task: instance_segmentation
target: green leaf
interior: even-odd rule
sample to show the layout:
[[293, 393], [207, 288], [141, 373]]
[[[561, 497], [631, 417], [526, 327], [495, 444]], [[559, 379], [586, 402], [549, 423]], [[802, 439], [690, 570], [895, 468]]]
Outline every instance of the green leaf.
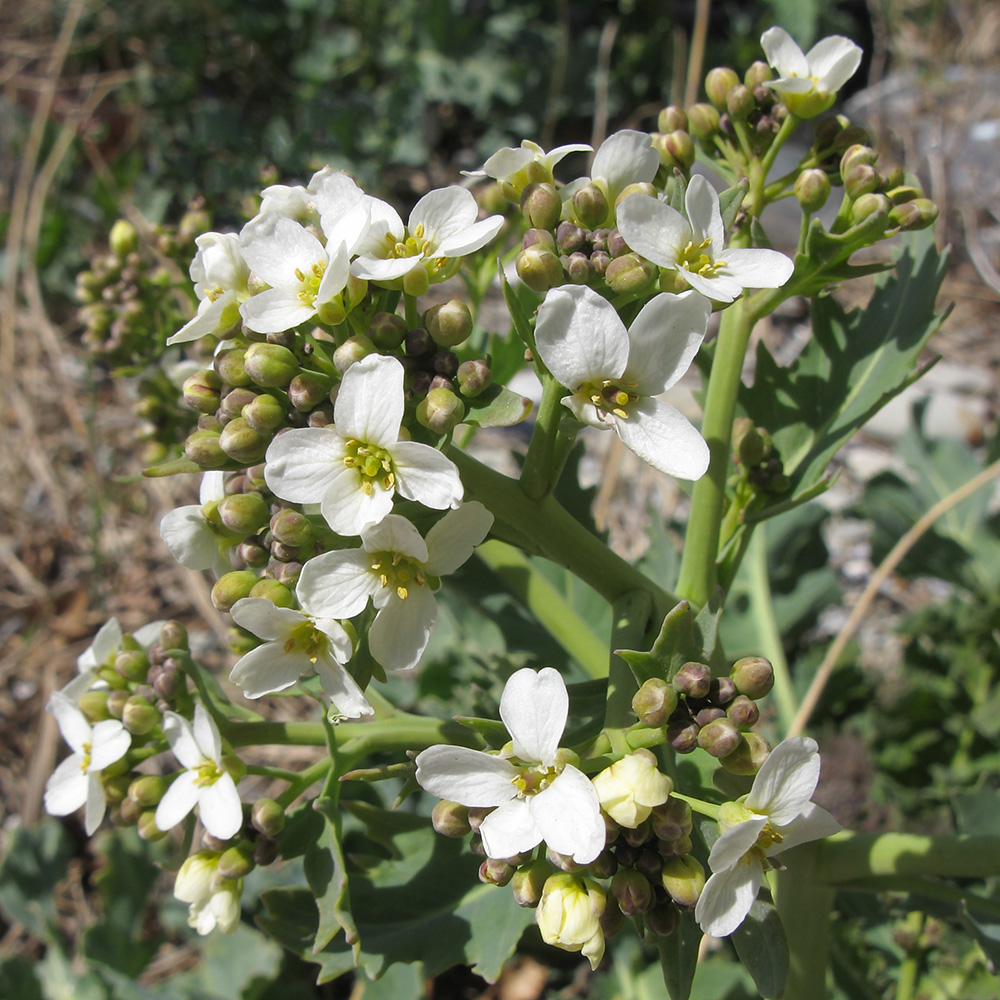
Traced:
[[372, 980], [363, 975], [356, 978], [352, 996], [353, 1000], [420, 1000], [426, 996], [426, 982], [419, 963], [405, 965], [400, 964], [392, 965], [380, 979]]
[[356, 956], [358, 948], [358, 930], [352, 915], [345, 861], [340, 841], [342, 829], [339, 802], [339, 782], [330, 782], [324, 795], [314, 800], [313, 807], [326, 821], [319, 839], [304, 853], [304, 869], [309, 886], [315, 898], [319, 919], [312, 951], [322, 950], [342, 928], [346, 943], [352, 947]]
[[983, 912], [977, 908], [978, 898], [970, 894], [966, 899], [962, 900], [959, 906], [959, 916], [963, 923], [974, 935], [994, 970], [1000, 969], [1000, 921], [995, 914], [995, 907]]
[[691, 913], [682, 913], [678, 928], [667, 937], [656, 939], [664, 981], [671, 1000], [687, 1000], [690, 995], [697, 965], [698, 954], [702, 933]]
[[732, 935], [731, 939], [741, 961], [752, 977], [761, 996], [767, 998], [781, 997], [789, 967], [788, 946], [778, 913], [771, 903], [758, 896], [746, 918]]
[[536, 351], [533, 330], [533, 326], [530, 315], [525, 306], [507, 280], [502, 263], [498, 260], [498, 272], [504, 297], [512, 320], [513, 328], [523, 343], [536, 355]]
[[34, 971], [34, 962], [22, 956], [13, 956], [0, 962], [0, 996], [12, 998], [19, 1000], [43, 1000], [42, 990]]
[[143, 470], [142, 475], [147, 478], [161, 478], [184, 473], [199, 473], [204, 470], [198, 464], [187, 458], [178, 458]]
[[463, 423], [481, 427], [504, 427], [514, 425], [524, 420], [532, 409], [532, 401], [499, 384], [494, 383], [476, 397], [463, 399], [466, 405], [466, 413]]
[[724, 230], [728, 231], [733, 224], [741, 206], [749, 186], [748, 180], [744, 178], [735, 185], [722, 192], [719, 196], [720, 209]]
[[983, 788], [975, 791], [957, 791], [954, 796], [954, 807], [958, 832], [964, 835], [1000, 835], [1000, 791], [990, 788]]
[[33, 828], [19, 827], [12, 832], [6, 856], [0, 866], [0, 908], [12, 923], [20, 923], [38, 937], [47, 940], [51, 939], [50, 928], [55, 927], [57, 916], [53, 893], [57, 883], [65, 877], [73, 849], [62, 824], [54, 820], [47, 820]]
[[803, 51], [807, 51], [816, 38], [821, 6], [819, 0], [765, 0], [771, 11], [770, 23], [779, 24], [789, 32]]

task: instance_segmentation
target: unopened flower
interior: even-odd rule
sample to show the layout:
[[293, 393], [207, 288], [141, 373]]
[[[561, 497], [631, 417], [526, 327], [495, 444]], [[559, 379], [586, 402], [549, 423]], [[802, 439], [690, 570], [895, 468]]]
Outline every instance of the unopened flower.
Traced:
[[367, 197], [350, 176], [341, 171], [334, 171], [330, 166], [325, 166], [315, 173], [307, 186], [273, 184], [262, 191], [259, 215], [279, 215], [306, 224], [316, 224], [324, 216], [331, 217], [337, 214], [344, 214]]
[[765, 31], [760, 40], [768, 62], [779, 75], [777, 79], [764, 81], [764, 85], [775, 91], [791, 112], [801, 118], [812, 118], [826, 110], [832, 105], [839, 90], [854, 74], [860, 65], [863, 50], [848, 38], [841, 36], [829, 36], [819, 41], [805, 55], [786, 30], [776, 26]]
[[113, 719], [98, 722], [92, 727], [78, 707], [62, 693], [52, 694], [48, 707], [55, 717], [61, 733], [73, 752], [56, 769], [47, 781], [44, 799], [45, 808], [51, 815], [60, 816], [68, 815], [81, 806], [85, 806], [84, 826], [88, 835], [92, 835], [100, 825], [106, 809], [106, 798], [100, 771], [122, 758], [131, 746], [131, 737], [120, 721]]
[[529, 184], [542, 182], [553, 183], [553, 168], [568, 154], [581, 151], [590, 152], [592, 147], [586, 144], [572, 144], [560, 146], [547, 153], [537, 144], [529, 140], [523, 140], [519, 148], [504, 147], [488, 158], [481, 170], [465, 172], [469, 176], [477, 177], [486, 176], [496, 179], [513, 200], [519, 199], [522, 192]]
[[242, 880], [224, 879], [218, 873], [219, 854], [213, 851], [203, 850], [189, 856], [182, 864], [177, 874], [173, 893], [176, 898], [189, 904], [188, 924], [200, 935], [206, 935], [217, 927], [225, 934], [233, 934], [239, 922]]
[[596, 969], [604, 954], [605, 942], [600, 920], [606, 905], [606, 895], [600, 885], [590, 878], [573, 874], [554, 874], [546, 880], [536, 912], [536, 921], [544, 941], [567, 951], [580, 951], [590, 962], [592, 968]]
[[464, 495], [457, 468], [444, 454], [427, 445], [398, 439], [404, 411], [403, 368], [398, 359], [372, 354], [350, 366], [343, 376], [334, 409], [333, 427], [292, 429], [276, 437], [267, 450], [264, 474], [268, 487], [280, 498], [299, 503], [319, 503], [323, 517], [335, 532], [355, 536], [391, 512], [394, 493], [436, 509], [456, 508]]
[[621, 826], [630, 829], [635, 829], [650, 815], [652, 808], [665, 803], [672, 790], [672, 780], [658, 770], [656, 759], [652, 752], [640, 750], [625, 756], [592, 778], [602, 809]]
[[810, 802], [821, 772], [817, 743], [809, 738], [797, 737], [785, 740], [775, 748], [756, 775], [751, 791], [741, 802], [724, 803], [719, 814], [720, 837], [713, 846], [708, 861], [713, 873], [706, 884], [695, 910], [695, 918], [705, 933], [718, 937], [728, 936], [742, 923], [754, 902], [770, 858], [797, 845], [831, 835], [841, 828], [828, 811]]
[[653, 147], [650, 135], [636, 130], [621, 130], [608, 137], [597, 150], [591, 168], [591, 177], [578, 179], [564, 186], [559, 192], [565, 204], [577, 191], [588, 184], [594, 184], [603, 191], [610, 206], [614, 205], [619, 195], [630, 183], [651, 183], [660, 165], [659, 155]]
[[731, 302], [741, 294], [744, 288], [778, 288], [791, 277], [794, 267], [793, 262], [780, 252], [764, 248], [724, 248], [725, 236], [718, 194], [704, 177], [695, 174], [688, 186], [685, 198], [687, 217], [656, 197], [635, 193], [624, 199], [618, 210], [618, 228], [629, 247], [662, 268], [675, 270], [690, 286], [709, 298], [722, 302]]
[[585, 285], [550, 290], [538, 311], [535, 338], [539, 355], [553, 376], [573, 394], [561, 400], [579, 420], [601, 429], [614, 429], [625, 445], [648, 463], [670, 475], [695, 481], [707, 470], [709, 449], [700, 434], [678, 410], [655, 397], [675, 384], [691, 364], [704, 336], [711, 308], [709, 301], [693, 291], [677, 295], [661, 293], [648, 302], [627, 330], [612, 304]]
[[436, 745], [417, 755], [417, 783], [432, 794], [471, 807], [496, 807], [482, 821], [478, 830], [488, 857], [507, 858], [530, 850], [544, 841], [551, 850], [572, 857], [579, 865], [591, 863], [605, 847], [606, 831], [596, 791], [588, 778], [572, 764], [562, 762], [558, 747], [568, 716], [568, 696], [562, 676], [552, 667], [537, 672], [525, 667], [509, 677], [501, 699], [500, 716], [512, 738], [510, 750], [499, 756], [462, 747]]
[[[93, 687], [107, 687], [106, 683], [98, 678], [98, 673], [101, 668], [113, 666], [115, 659], [122, 648], [123, 632], [116, 618], [112, 617], [98, 631], [91, 644], [77, 659], [78, 674], [62, 688], [60, 693], [72, 702], [78, 702], [81, 696]], [[163, 621], [159, 620], [140, 627], [131, 636], [147, 652], [158, 640]]]
[[456, 571], [472, 554], [475, 545], [483, 541], [494, 519], [482, 504], [470, 501], [447, 514], [431, 528], [425, 540], [408, 520], [392, 513], [362, 532], [362, 548], [337, 550], [316, 556], [304, 565], [296, 591], [303, 607], [332, 618], [346, 619], [361, 613], [370, 598], [378, 612], [368, 634], [370, 651], [375, 660], [387, 669], [408, 669], [416, 665], [425, 648], [437, 616], [435, 593], [440, 587], [440, 577]]
[[183, 717], [171, 711], [164, 713], [163, 731], [172, 752], [185, 769], [172, 783], [159, 803], [155, 815], [156, 826], [165, 832], [182, 821], [197, 804], [201, 821], [208, 833], [222, 840], [232, 838], [243, 825], [242, 805], [232, 776], [222, 768], [222, 751], [220, 734], [214, 720], [199, 702], [195, 707], [193, 724]]
[[225, 497], [224, 475], [220, 470], [203, 473], [197, 505], [186, 505], [173, 509], [162, 518], [160, 524], [160, 535], [177, 562], [192, 570], [212, 570], [217, 578], [233, 569], [228, 555], [230, 550], [240, 539], [233, 534], [222, 530], [220, 525], [206, 517], [207, 510]]

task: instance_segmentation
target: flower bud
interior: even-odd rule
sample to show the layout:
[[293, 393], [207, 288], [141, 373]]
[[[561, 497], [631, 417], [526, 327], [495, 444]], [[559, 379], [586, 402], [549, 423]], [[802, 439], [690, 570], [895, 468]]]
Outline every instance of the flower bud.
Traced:
[[299, 371], [300, 366], [296, 357], [288, 348], [277, 344], [265, 343], [254, 343], [246, 351], [244, 365], [248, 375], [258, 386], [283, 388], [289, 385], [290, 381]]
[[[375, 345], [368, 337], [355, 335], [347, 338], [334, 352], [333, 357], [334, 366], [342, 375], [355, 363], [375, 352]], [[315, 400], [314, 406], [323, 400], [325, 393]]]
[[667, 743], [678, 753], [685, 754], [693, 752], [698, 744], [699, 727], [693, 721], [685, 719], [669, 720], [667, 727]]
[[285, 406], [275, 397], [266, 393], [258, 394], [242, 408], [241, 415], [247, 426], [257, 433], [262, 436], [269, 435], [284, 425], [286, 418]]
[[568, 255], [584, 249], [587, 242], [587, 231], [574, 223], [567, 221], [560, 223], [556, 232], [556, 245], [560, 253]]
[[625, 840], [627, 845], [634, 848], [640, 848], [647, 843], [651, 836], [651, 825], [648, 820], [641, 821], [635, 828], [625, 827], [620, 827], [620, 837]]
[[874, 167], [866, 163], [857, 163], [848, 170], [843, 176], [845, 193], [852, 200], [876, 191], [879, 185], [879, 177]]
[[744, 695], [738, 695], [726, 709], [726, 715], [738, 729], [743, 730], [749, 729], [759, 721], [759, 710], [755, 702]]
[[117, 817], [112, 811], [112, 820], [115, 821], [117, 826], [119, 821], [122, 826], [134, 826], [137, 824], [142, 812], [141, 808], [132, 800], [126, 797], [120, 803], [117, 812]]
[[244, 878], [254, 870], [255, 864], [253, 858], [254, 846], [249, 840], [241, 840], [221, 854], [218, 864], [218, 874], [221, 878], [235, 880]]
[[244, 387], [251, 384], [251, 379], [245, 367], [245, 352], [243, 348], [230, 348], [216, 354], [213, 362], [214, 370], [223, 383], [232, 387]]
[[898, 226], [904, 230], [917, 230], [925, 228], [933, 224], [938, 215], [938, 208], [936, 204], [927, 198], [920, 197], [895, 206], [889, 210], [889, 217], [892, 224]]
[[695, 661], [688, 661], [679, 668], [670, 682], [675, 690], [689, 698], [705, 698], [710, 690], [712, 676], [710, 668], [706, 665]]
[[228, 612], [237, 601], [250, 595], [250, 591], [259, 582], [257, 574], [248, 570], [229, 572], [220, 577], [212, 587], [211, 596], [214, 606], [220, 611]]
[[758, 700], [769, 694], [774, 682], [773, 668], [769, 661], [762, 657], [749, 656], [739, 659], [731, 668], [730, 675], [738, 692], [754, 700]]
[[261, 434], [250, 426], [244, 418], [238, 417], [228, 422], [219, 434], [219, 446], [228, 457], [244, 465], [258, 461], [263, 457], [269, 442], [269, 438]]
[[697, 860], [689, 855], [673, 857], [663, 863], [661, 878], [664, 889], [678, 905], [688, 908], [693, 907], [698, 901], [706, 881], [704, 868]]
[[155, 824], [155, 809], [148, 809], [141, 812], [137, 821], [137, 831], [141, 839], [147, 842], [156, 842], [162, 839], [167, 835], [167, 831], [162, 831]]
[[[293, 378], [289, 385], [287, 390], [290, 403], [298, 412], [308, 412], [328, 399], [329, 389], [329, 382], [307, 373], [300, 373]], [[336, 367], [337, 360], [335, 352], [334, 363]]]
[[588, 256], [581, 252], [576, 252], [562, 259], [563, 268], [570, 282], [574, 284], [587, 284], [593, 276], [594, 269]]
[[536, 911], [536, 920], [543, 939], [546, 943], [568, 951], [580, 951], [590, 962], [595, 969], [603, 956], [605, 944], [600, 921], [606, 905], [606, 896], [599, 884], [589, 878], [565, 874], [555, 874], [546, 880], [539, 905]]
[[666, 901], [658, 904], [644, 916], [643, 922], [647, 935], [654, 935], [658, 937], [666, 937], [675, 931], [680, 921], [680, 915], [677, 907]]
[[220, 434], [218, 430], [200, 429], [187, 436], [184, 445], [185, 456], [201, 468], [207, 470], [220, 468], [227, 464], [229, 458], [220, 446]]
[[814, 213], [824, 206], [828, 199], [831, 187], [829, 178], [825, 171], [817, 168], [810, 168], [802, 171], [796, 179], [794, 187], [794, 193], [802, 209], [809, 213]]
[[424, 315], [425, 325], [434, 343], [443, 348], [451, 348], [465, 341], [472, 334], [473, 320], [471, 312], [467, 304], [460, 300], [454, 299], [447, 302], [430, 308]]
[[670, 798], [663, 804], [654, 808], [651, 815], [651, 829], [658, 840], [669, 841], [674, 841], [689, 834], [693, 826], [692, 812], [689, 804], [678, 798]]
[[270, 519], [269, 526], [272, 537], [277, 541], [289, 547], [297, 548], [307, 543], [312, 538], [312, 525], [308, 518], [300, 512], [289, 508], [285, 508], [276, 512]]
[[168, 787], [166, 781], [163, 777], [155, 775], [143, 775], [132, 781], [128, 789], [128, 796], [145, 810], [157, 805]]
[[593, 862], [589, 863], [586, 867], [587, 872], [595, 878], [602, 879], [610, 878], [617, 872], [619, 865], [618, 860], [613, 852], [606, 848]]
[[539, 905], [546, 880], [552, 873], [551, 868], [546, 861], [539, 860], [528, 866], [518, 869], [513, 875], [510, 883], [515, 901], [519, 906], [533, 908]]
[[[557, 249], [556, 239], [551, 231], [534, 228], [530, 228], [524, 234], [522, 238], [521, 248], [526, 249], [539, 243], [555, 253]], [[562, 223], [559, 225], [566, 225], [569, 223]]]
[[138, 234], [132, 223], [124, 219], [118, 219], [112, 227], [109, 236], [109, 246], [117, 259], [124, 262], [126, 257], [137, 250], [139, 243]]
[[465, 416], [465, 406], [461, 399], [451, 390], [443, 388], [433, 388], [418, 405], [416, 411], [416, 418], [421, 425], [438, 434], [445, 434], [461, 423]]
[[106, 706], [110, 717], [114, 718], [121, 719], [125, 704], [130, 696], [128, 692], [124, 690], [113, 690], [107, 694]]
[[271, 601], [275, 606], [285, 608], [292, 607], [295, 602], [292, 590], [278, 580], [270, 578], [265, 578], [258, 581], [251, 589], [248, 596], [263, 598]]
[[730, 677], [721, 677], [712, 679], [708, 696], [710, 703], [719, 707], [723, 707], [729, 704], [737, 694], [735, 684]]
[[78, 706], [88, 721], [94, 723], [108, 719], [112, 717], [108, 707], [108, 702], [110, 695], [107, 690], [91, 690], [83, 694], [78, 701]]
[[380, 312], [373, 317], [368, 329], [368, 336], [379, 350], [394, 351], [401, 346], [405, 338], [407, 330], [405, 321], [395, 313]]
[[624, 187], [618, 195], [615, 201], [616, 209], [628, 197], [633, 194], [642, 194], [651, 197], [656, 197], [658, 193], [655, 187], [650, 182], [634, 182]]
[[736, 749], [740, 740], [740, 734], [735, 724], [729, 718], [718, 718], [700, 729], [698, 736], [698, 745], [714, 757], [719, 758], [726, 756]]
[[744, 74], [744, 83], [747, 88], [753, 89], [761, 84], [773, 79], [773, 73], [771, 67], [764, 61], [758, 60], [751, 64]]
[[658, 269], [655, 265], [634, 253], [629, 253], [610, 261], [604, 277], [607, 284], [614, 292], [636, 294], [652, 286], [658, 275]]
[[683, 109], [675, 105], [671, 105], [662, 109], [659, 113], [657, 121], [657, 128], [660, 133], [670, 133], [678, 130], [687, 131], [688, 127], [688, 119], [686, 114]]
[[709, 706], [698, 711], [695, 716], [695, 722], [700, 727], [706, 726], [711, 722], [726, 716], [725, 710], [714, 706]]
[[185, 380], [182, 387], [184, 401], [187, 406], [198, 412], [208, 414], [214, 413], [219, 408], [220, 398], [221, 380], [214, 370], [206, 369], [196, 373]]
[[222, 523], [227, 529], [237, 534], [246, 536], [257, 533], [268, 522], [269, 512], [268, 505], [257, 492], [235, 494], [225, 497], [218, 503], [217, 512]]
[[857, 166], [865, 165], [874, 167], [879, 156], [872, 147], [856, 143], [846, 149], [841, 158], [840, 167], [840, 177], [846, 182], [847, 175]]
[[468, 808], [452, 801], [442, 800], [437, 803], [432, 811], [431, 818], [433, 828], [440, 834], [452, 838], [462, 838], [471, 831]]
[[759, 733], [753, 732], [742, 733], [740, 742], [730, 754], [720, 759], [720, 764], [731, 774], [754, 776], [760, 769], [770, 752], [767, 742]]
[[148, 657], [143, 650], [125, 650], [118, 654], [114, 663], [114, 668], [125, 680], [140, 683], [146, 680], [150, 666]]
[[745, 120], [756, 108], [756, 103], [751, 89], [740, 83], [736, 83], [728, 92], [726, 96], [726, 107], [731, 119], [739, 121]]
[[688, 108], [688, 130], [692, 136], [701, 141], [705, 142], [718, 132], [720, 127], [720, 118], [718, 110], [710, 104], [704, 103], [698, 103]]
[[677, 692], [665, 681], [659, 678], [650, 678], [643, 683], [632, 699], [632, 708], [641, 723], [651, 728], [657, 728], [664, 725], [677, 706], [678, 700]]
[[518, 277], [531, 289], [539, 293], [543, 293], [563, 282], [564, 278], [563, 268], [558, 256], [540, 244], [519, 252], [515, 264]]
[[741, 83], [735, 71], [727, 67], [718, 67], [709, 71], [706, 77], [705, 84], [706, 94], [711, 102], [719, 111], [727, 110], [727, 97], [730, 90]]
[[646, 845], [639, 853], [634, 865], [636, 870], [647, 877], [654, 885], [658, 881], [662, 865], [663, 859], [656, 849]]
[[492, 807], [473, 807], [468, 810], [468, 820], [471, 830], [475, 832], [478, 831], [480, 825], [485, 818], [493, 811]]
[[479, 867], [479, 878], [481, 882], [502, 887], [507, 885], [511, 880], [515, 872], [515, 868], [505, 861], [496, 859], [486, 858]]
[[683, 130], [676, 130], [670, 133], [662, 134], [654, 138], [653, 145], [660, 156], [661, 164], [669, 169], [676, 166], [685, 172], [689, 171], [695, 160], [695, 150], [693, 142], [689, 133]]
[[545, 230], [552, 230], [558, 224], [562, 208], [561, 198], [554, 185], [548, 182], [542, 182], [527, 185], [521, 194], [520, 205], [523, 216], [529, 227]]
[[403, 278], [403, 290], [405, 294], [415, 297], [418, 297], [426, 293], [429, 286], [429, 275], [425, 267], [418, 265], [405, 274]]
[[592, 229], [603, 224], [607, 218], [610, 207], [606, 193], [597, 185], [591, 182], [578, 189], [572, 196], [572, 202], [574, 213], [581, 224], [588, 229]]
[[572, 856], [560, 853], [549, 847], [546, 852], [546, 859], [550, 865], [565, 872], [574, 873], [583, 870], [586, 866], [575, 861]]
[[673, 786], [671, 779], [659, 771], [657, 759], [649, 750], [638, 750], [621, 759], [595, 776], [591, 781], [597, 793], [602, 809], [622, 827], [633, 830], [649, 817], [652, 808], [665, 802], [669, 796]]
[[128, 698], [123, 707], [122, 720], [124, 726], [131, 734], [140, 736], [148, 734], [161, 722], [160, 712], [143, 696], [135, 694]]
[[647, 912], [655, 904], [655, 897], [651, 886], [647, 878], [640, 873], [630, 868], [620, 868], [612, 878], [610, 888], [623, 914], [627, 916], [634, 916]]
[[492, 385], [492, 376], [490, 368], [484, 360], [475, 359], [463, 362], [459, 365], [456, 375], [456, 379], [460, 393], [467, 398], [475, 398]]

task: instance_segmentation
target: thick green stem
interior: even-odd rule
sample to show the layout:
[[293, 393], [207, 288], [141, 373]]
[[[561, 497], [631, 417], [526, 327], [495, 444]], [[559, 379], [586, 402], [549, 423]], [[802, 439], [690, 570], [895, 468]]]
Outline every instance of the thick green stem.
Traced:
[[732, 428], [745, 354], [755, 318], [740, 300], [723, 313], [707, 389], [702, 434], [709, 446], [710, 460], [708, 471], [695, 483], [677, 590], [680, 595], [700, 608], [707, 603], [717, 584], [717, 560], [721, 523], [724, 511], [726, 482], [729, 468]]
[[[614, 605], [608, 683], [605, 728], [610, 729], [613, 747], [616, 733], [633, 724], [636, 717], [632, 709], [632, 700], [638, 688], [634, 675], [626, 662], [613, 651], [617, 649], [643, 648], [647, 645], [651, 645], [655, 638], [646, 636], [652, 608], [651, 596], [644, 590], [636, 590], [623, 595]], [[622, 733], [621, 742], [626, 752], [629, 748]]]
[[552, 375], [542, 373], [543, 392], [520, 478], [521, 489], [530, 500], [539, 500], [551, 492], [555, 485], [559, 472], [555, 458], [555, 446], [563, 409], [561, 401], [565, 391]]

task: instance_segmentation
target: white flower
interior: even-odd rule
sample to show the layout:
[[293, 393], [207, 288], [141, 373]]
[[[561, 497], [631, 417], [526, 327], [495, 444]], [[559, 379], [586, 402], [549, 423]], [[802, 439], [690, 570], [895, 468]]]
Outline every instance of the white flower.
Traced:
[[338, 621], [319, 612], [310, 604], [308, 589], [298, 588], [302, 612], [276, 606], [266, 598], [244, 598], [234, 604], [230, 612], [236, 624], [265, 640], [264, 644], [244, 655], [235, 665], [230, 675], [230, 681], [243, 689], [246, 697], [253, 698], [283, 690], [297, 681], [300, 676], [315, 671], [326, 694], [345, 717], [354, 718], [373, 714], [373, 709], [357, 684], [343, 666], [353, 656], [353, 645], [347, 633]]
[[660, 165], [659, 155], [652, 146], [650, 134], [633, 130], [622, 130], [606, 138], [595, 154], [591, 169], [591, 177], [575, 180], [559, 189], [564, 208], [576, 191], [590, 183], [594, 183], [605, 192], [610, 207], [614, 206], [621, 192], [630, 184], [652, 182]]
[[676, 269], [692, 288], [719, 302], [732, 302], [746, 287], [763, 288], [781, 287], [791, 276], [794, 268], [793, 262], [781, 252], [761, 248], [727, 249], [718, 195], [706, 179], [696, 174], [688, 184], [685, 203], [688, 218], [657, 198], [641, 194], [629, 195], [618, 208], [618, 228], [629, 247], [664, 269]]
[[198, 250], [190, 268], [190, 274], [199, 303], [196, 315], [166, 341], [168, 345], [191, 342], [207, 335], [223, 335], [240, 321], [240, 306], [249, 296], [248, 286], [249, 269], [241, 254], [239, 237], [234, 234], [223, 234], [210, 232], [196, 238]]
[[120, 721], [113, 719], [98, 722], [92, 727], [84, 715], [64, 694], [57, 692], [52, 695], [48, 707], [55, 717], [60, 730], [73, 753], [57, 767], [47, 782], [44, 800], [46, 811], [55, 816], [68, 815], [81, 806], [85, 806], [85, 831], [91, 836], [100, 824], [106, 810], [106, 798], [100, 771], [123, 757], [131, 745], [131, 737]]
[[473, 195], [464, 188], [450, 186], [430, 191], [418, 201], [411, 212], [405, 229], [398, 214], [386, 203], [371, 198], [371, 222], [367, 237], [358, 247], [359, 255], [350, 269], [355, 276], [384, 283], [401, 278], [421, 264], [427, 269], [429, 280], [442, 280], [454, 273], [449, 262], [480, 249], [494, 238], [503, 224], [503, 216], [495, 215], [477, 222], [478, 206]]
[[597, 969], [605, 950], [605, 941], [600, 919], [606, 907], [606, 894], [598, 882], [588, 877], [574, 874], [556, 873], [546, 880], [535, 916], [538, 927], [545, 942], [567, 951], [580, 951], [590, 962], [592, 969]]
[[627, 331], [612, 304], [586, 286], [569, 286], [550, 291], [539, 309], [535, 333], [538, 354], [553, 376], [573, 393], [561, 401], [583, 422], [601, 429], [613, 428], [625, 445], [645, 461], [664, 472], [683, 479], [697, 480], [708, 468], [709, 449], [700, 434], [678, 410], [654, 397], [672, 387], [689, 367], [703, 339], [711, 309], [709, 301], [695, 292], [657, 295], [646, 304]]
[[510, 751], [500, 756], [457, 746], [436, 745], [421, 752], [416, 759], [418, 784], [433, 795], [471, 807], [495, 807], [478, 827], [487, 856], [500, 859], [514, 856], [545, 842], [550, 849], [588, 865], [605, 847], [606, 831], [596, 792], [590, 780], [572, 764], [561, 763], [559, 744], [568, 716], [568, 695], [562, 676], [552, 667], [537, 672], [525, 667], [510, 676], [501, 698], [500, 715], [512, 739]]
[[695, 918], [705, 933], [718, 937], [728, 936], [742, 923], [754, 902], [769, 858], [800, 844], [828, 836], [841, 828], [828, 812], [810, 801], [819, 778], [820, 760], [816, 742], [810, 738], [796, 737], [784, 741], [775, 748], [756, 775], [751, 791], [742, 802], [724, 804], [718, 817], [722, 832], [711, 851], [708, 863], [713, 871], [696, 905]]
[[786, 31], [779, 27], [772, 27], [762, 34], [761, 41], [768, 63], [779, 73], [779, 79], [764, 82], [766, 86], [776, 91], [792, 113], [802, 118], [811, 118], [828, 109], [834, 101], [837, 92], [854, 74], [860, 65], [863, 50], [848, 38], [841, 36], [830, 36], [821, 40], [805, 54]]
[[574, 152], [590, 152], [593, 148], [587, 144], [571, 144], [560, 146], [547, 153], [537, 144], [529, 140], [523, 140], [520, 147], [503, 147], [487, 159], [482, 169], [477, 171], [462, 171], [468, 176], [477, 177], [488, 176], [500, 182], [515, 198], [519, 198], [525, 187], [532, 183], [544, 182], [553, 183], [553, 168], [567, 155]]
[[232, 776], [221, 767], [222, 752], [220, 735], [215, 723], [199, 702], [195, 707], [193, 725], [185, 718], [173, 712], [164, 712], [163, 731], [172, 752], [185, 769], [172, 783], [157, 806], [154, 820], [157, 828], [165, 832], [182, 821], [197, 804], [202, 825], [211, 835], [226, 841], [239, 832], [243, 822], [242, 805]]
[[272, 185], [263, 189], [259, 215], [280, 215], [306, 224], [318, 222], [324, 215], [340, 214], [349, 210], [361, 202], [366, 196], [350, 176], [341, 171], [335, 171], [329, 166], [325, 166], [314, 174], [307, 186]]
[[[98, 678], [98, 671], [104, 667], [112, 667], [117, 656], [121, 649], [123, 634], [121, 627], [115, 618], [111, 618], [98, 631], [91, 644], [77, 659], [78, 675], [70, 681], [62, 688], [60, 693], [73, 702], [78, 702], [81, 696], [94, 687], [106, 688], [107, 684]], [[146, 652], [157, 642], [164, 621], [158, 620], [141, 627], [131, 635]]]
[[440, 577], [451, 573], [461, 566], [485, 537], [493, 523], [493, 516], [479, 502], [469, 502], [448, 513], [430, 529], [425, 540], [408, 520], [398, 515], [389, 515], [362, 533], [362, 549], [337, 550], [314, 557], [303, 566], [296, 591], [301, 603], [315, 614], [344, 620], [360, 613], [371, 599], [378, 612], [368, 634], [370, 650], [375, 660], [387, 669], [400, 670], [415, 667], [426, 646], [438, 612], [434, 593], [440, 586]]
[[398, 439], [404, 411], [403, 368], [398, 359], [371, 354], [350, 366], [343, 377], [334, 407], [334, 427], [292, 429], [276, 437], [267, 450], [264, 474], [268, 487], [280, 498], [299, 503], [319, 503], [322, 515], [333, 530], [344, 535], [356, 535], [389, 514], [395, 493], [437, 510], [458, 506], [464, 493], [457, 468], [444, 454], [427, 445]]
[[224, 533], [206, 517], [205, 508], [218, 503], [224, 496], [224, 474], [220, 471], [204, 472], [200, 487], [199, 504], [181, 506], [170, 511], [160, 520], [160, 536], [177, 562], [192, 570], [212, 570], [217, 578], [232, 569], [229, 557], [230, 549], [240, 540], [234, 536]]
[[200, 935], [206, 935], [217, 927], [226, 935], [233, 933], [239, 923], [242, 880], [224, 879], [218, 875], [218, 863], [220, 855], [216, 852], [204, 850], [189, 856], [182, 864], [177, 874], [173, 893], [176, 898], [189, 904], [188, 924]]

